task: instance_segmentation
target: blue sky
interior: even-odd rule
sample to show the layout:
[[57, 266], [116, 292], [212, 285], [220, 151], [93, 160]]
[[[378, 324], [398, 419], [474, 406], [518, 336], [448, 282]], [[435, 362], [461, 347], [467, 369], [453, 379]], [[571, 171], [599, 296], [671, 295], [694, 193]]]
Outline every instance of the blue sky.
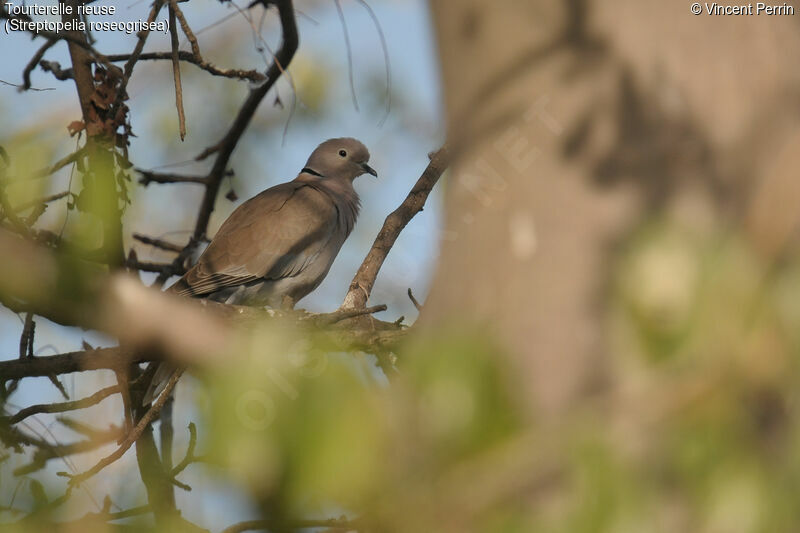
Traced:
[[[305, 109], [303, 102], [283, 135], [291, 101], [291, 89], [284, 80], [277, 89], [285, 108], [273, 106], [274, 93], [267, 97], [230, 163], [237, 172], [232, 184], [240, 200], [234, 203], [221, 199], [210, 224], [212, 234], [233, 208], [245, 199], [274, 184], [294, 178], [310, 152], [324, 138], [351, 135], [365, 141], [372, 154], [371, 164], [381, 175], [377, 181], [368, 176], [355, 182], [364, 203], [361, 218], [323, 285], [298, 305], [313, 310], [332, 310], [340, 304], [350, 280], [387, 215], [400, 203], [427, 164], [427, 154], [442, 142], [441, 111], [436, 59], [427, 5], [423, 0], [375, 0], [371, 3], [385, 32], [391, 64], [393, 108], [388, 120], [381, 126], [384, 62], [379, 37], [366, 11], [355, 1], [342, 0], [352, 51], [354, 80], [360, 111], [352, 103], [342, 28], [333, 1], [296, 1], [301, 47], [290, 70], [297, 81], [300, 100], [312, 101], [322, 86], [322, 105]], [[247, 88], [243, 83], [216, 79], [209, 81], [192, 66], [182, 66], [188, 133], [185, 143], [178, 140], [170, 62], [140, 63], [128, 88], [135, 135], [129, 153], [135, 165], [150, 169], [187, 161], [222, 136]], [[417, 315], [405, 293], [410, 286], [421, 299], [426, 295], [437, 253], [441, 198], [438, 190], [400, 237], [383, 268], [370, 301], [390, 305], [382, 318], [394, 320], [403, 314], [411, 322]], [[56, 139], [54, 159], [68, 154], [76, 141], [67, 137], [65, 125], [80, 118], [72, 82], [59, 82], [38, 68], [33, 75], [33, 87], [55, 89], [20, 93], [13, 87], [0, 84], [1, 145], [16, 133], [28, 132], [31, 139]], [[195, 32], [232, 13], [234, 17], [197, 35], [205, 57], [221, 67], [264, 68], [264, 58], [255, 50], [252, 26], [232, 8], [212, 1], [182, 4]], [[184, 243], [202, 192], [198, 186], [152, 185], [146, 189], [134, 186], [134, 200], [125, 217], [125, 233], [139, 232], [157, 236], [176, 229], [165, 237]], [[188, 515], [214, 529], [242, 517], [234, 497], [223, 489], [192, 492]], [[0, 30], [0, 81], [21, 83], [21, 71], [41, 42], [22, 34], [7, 35]], [[92, 333], [58, 326], [38, 320], [35, 349], [45, 352], [78, 350], [84, 338], [96, 345], [114, 342]], [[14, 313], [0, 309], [0, 358], [16, 356], [22, 322]], [[11, 399], [17, 406], [59, 399], [58, 392], [45, 380], [30, 380]], [[108, 54], [129, 52], [136, 37], [119, 33], [98, 34], [97, 48]], [[107, 382], [109, 375], [65, 377], [65, 385], [79, 398]], [[108, 20], [134, 20], [147, 17], [147, 2], [116, 2], [118, 14]], [[100, 495], [115, 486], [114, 474], [121, 476], [132, 465], [120, 462], [105, 479], [95, 481], [94, 490]], [[115, 399], [95, 407], [92, 416], [114, 421], [121, 410]], [[266, 16], [262, 33], [273, 50], [279, 37], [273, 12]], [[66, 212], [63, 202], [50, 208], [43, 222], [59, 230]], [[175, 165], [168, 170], [183, 173], [203, 173], [211, 162]], [[167, 260], [171, 257], [130, 241], [142, 259]], [[145, 51], [168, 51], [168, 36], [153, 34]], [[68, 65], [66, 47], [62, 42], [49, 51], [46, 58]], [[0, 472], [0, 498], [6, 497], [14, 487], [5, 467]], [[56, 438], [75, 439], [44, 417], [37, 429], [51, 428]], [[51, 193], [66, 189], [70, 180], [68, 170], [54, 178]], [[76, 457], [76, 466], [90, 466], [97, 456]], [[184, 427], [188, 413], [178, 409], [176, 428]], [[202, 479], [187, 471], [186, 481], [202, 483]], [[65, 466], [53, 464], [48, 477]], [[56, 0], [39, 0], [39, 5], [56, 4]]]

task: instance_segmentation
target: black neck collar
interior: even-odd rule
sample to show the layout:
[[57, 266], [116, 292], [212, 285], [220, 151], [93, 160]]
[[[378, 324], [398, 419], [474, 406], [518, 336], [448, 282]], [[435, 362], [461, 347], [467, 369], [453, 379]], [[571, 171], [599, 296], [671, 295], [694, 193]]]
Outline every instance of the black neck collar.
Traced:
[[304, 167], [301, 172], [302, 173], [308, 173], [315, 176], [322, 178], [326, 177], [324, 176], [318, 172], [308, 167]]

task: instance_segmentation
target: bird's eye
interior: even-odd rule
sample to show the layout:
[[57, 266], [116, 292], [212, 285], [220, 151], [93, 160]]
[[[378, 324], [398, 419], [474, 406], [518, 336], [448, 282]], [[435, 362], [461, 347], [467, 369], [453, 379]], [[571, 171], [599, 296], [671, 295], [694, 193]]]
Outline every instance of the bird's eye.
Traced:
[[347, 156], [347, 152], [344, 150], [340, 150], [339, 153], [340, 156], [344, 158], [345, 157]]

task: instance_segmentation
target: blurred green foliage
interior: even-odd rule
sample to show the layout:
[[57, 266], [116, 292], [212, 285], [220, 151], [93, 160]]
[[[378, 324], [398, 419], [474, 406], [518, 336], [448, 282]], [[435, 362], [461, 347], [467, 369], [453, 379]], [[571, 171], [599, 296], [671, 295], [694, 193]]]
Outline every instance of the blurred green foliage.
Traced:
[[257, 348], [248, 365], [229, 368], [221, 375], [215, 372], [205, 424], [214, 429], [210, 444], [214, 461], [224, 465], [246, 486], [275, 521], [285, 521], [322, 513], [331, 506], [350, 513], [366, 513], [361, 519], [378, 523], [399, 519], [423, 526], [437, 513], [401, 509], [428, 493], [432, 499], [424, 505], [434, 505], [436, 494], [429, 494], [442, 476], [514, 435], [522, 426], [512, 390], [495, 361], [493, 348], [480, 336], [453, 335], [437, 339], [408, 354], [402, 376], [388, 386], [379, 384], [347, 355], [317, 354], [310, 367], [296, 356], [276, 357], [276, 353], [293, 353], [292, 348], [274, 351], [277, 336], [263, 333], [257, 338], [270, 340], [251, 344]]

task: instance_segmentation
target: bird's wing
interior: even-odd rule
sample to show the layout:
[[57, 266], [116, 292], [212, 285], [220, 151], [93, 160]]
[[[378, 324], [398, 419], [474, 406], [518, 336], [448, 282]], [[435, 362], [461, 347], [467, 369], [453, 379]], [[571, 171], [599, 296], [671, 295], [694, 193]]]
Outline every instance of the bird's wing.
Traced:
[[315, 258], [330, 240], [335, 230], [337, 217], [337, 208], [326, 194], [305, 183], [294, 181], [270, 188], [249, 200], [236, 209], [220, 228], [213, 240], [197, 262], [170, 290], [180, 295], [204, 296], [224, 288], [242, 285], [262, 279], [277, 279], [298, 275]]

